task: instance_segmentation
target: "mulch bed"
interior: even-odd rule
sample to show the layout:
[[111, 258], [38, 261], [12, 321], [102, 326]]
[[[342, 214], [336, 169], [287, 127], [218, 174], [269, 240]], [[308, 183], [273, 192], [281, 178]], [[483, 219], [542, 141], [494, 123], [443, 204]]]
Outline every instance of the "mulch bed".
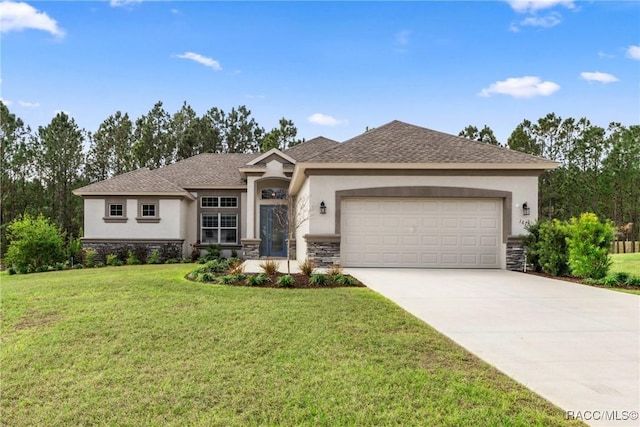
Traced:
[[619, 289], [636, 290], [640, 289], [636, 286], [621, 285], [610, 287], [588, 283], [585, 283], [581, 278], [570, 276], [555, 276], [542, 272], [528, 271], [523, 273], [533, 275], [544, 277], [552, 279], [561, 280], [584, 285], [599, 288], [610, 289], [615, 288]]
[[[354, 278], [355, 283], [351, 285], [334, 283], [328, 276], [326, 285], [317, 285], [310, 283], [310, 277], [300, 273], [292, 273], [291, 275], [294, 280], [294, 285], [285, 287], [278, 284], [278, 279], [281, 277], [286, 275], [286, 273], [278, 273], [269, 276], [271, 281], [258, 285], [249, 285], [247, 279], [252, 276], [256, 276], [260, 273], [244, 273], [247, 278], [237, 283], [226, 284], [214, 282], [210, 283], [222, 284], [228, 286], [240, 286], [262, 288], [300, 289], [319, 289], [330, 288], [353, 287], [367, 287], [362, 283]], [[345, 275], [351, 277], [353, 276]], [[190, 280], [189, 277], [186, 278]]]

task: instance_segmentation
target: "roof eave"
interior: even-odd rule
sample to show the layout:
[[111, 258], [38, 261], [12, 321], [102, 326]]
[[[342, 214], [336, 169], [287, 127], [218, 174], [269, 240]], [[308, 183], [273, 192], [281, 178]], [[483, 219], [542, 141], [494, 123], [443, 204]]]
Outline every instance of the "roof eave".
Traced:
[[164, 197], [168, 196], [173, 197], [183, 197], [191, 200], [195, 200], [195, 197], [190, 193], [185, 191], [181, 192], [164, 192], [142, 191], [87, 191], [75, 190], [71, 192], [75, 195], [84, 197], [85, 196], [107, 196], [105, 197], [114, 196], [137, 196]]
[[422, 170], [467, 170], [471, 169], [476, 170], [490, 169], [497, 170], [535, 170], [542, 171], [555, 169], [561, 165], [558, 162], [546, 161], [545, 162], [529, 163], [298, 163], [295, 167], [289, 190], [292, 195], [297, 194], [305, 179], [305, 171], [311, 169], [354, 170], [376, 169], [397, 170], [403, 169]]

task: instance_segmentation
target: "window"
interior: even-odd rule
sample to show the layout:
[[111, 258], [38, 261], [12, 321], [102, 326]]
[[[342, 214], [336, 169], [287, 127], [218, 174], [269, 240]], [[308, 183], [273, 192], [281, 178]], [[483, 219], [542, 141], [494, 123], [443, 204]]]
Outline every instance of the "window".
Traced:
[[138, 202], [138, 214], [136, 220], [140, 223], [156, 223], [160, 222], [159, 201], [158, 199], [139, 199]]
[[205, 208], [208, 207], [218, 207], [218, 197], [210, 197], [206, 196], [208, 197], [201, 197], [201, 207]]
[[141, 207], [141, 216], [144, 217], [156, 217], [156, 205], [154, 204], [142, 204]]
[[238, 207], [238, 197], [230, 197], [208, 196], [202, 196], [201, 199], [201, 208], [215, 208], [219, 207], [224, 208], [234, 208]]
[[238, 242], [238, 228], [237, 224], [238, 214], [225, 214], [217, 213], [215, 214], [202, 214], [201, 219], [201, 242], [204, 244], [221, 244], [230, 243], [234, 244]]
[[237, 197], [221, 197], [220, 200], [220, 204], [219, 202], [220, 207], [237, 207]]
[[285, 189], [275, 188], [270, 188], [268, 189], [263, 189], [261, 192], [261, 199], [285, 199], [286, 197], [286, 191]]
[[123, 209], [123, 204], [109, 204], [109, 217], [123, 217], [124, 207]]
[[103, 220], [107, 223], [123, 223], [127, 222], [127, 203], [126, 199], [120, 198], [110, 198], [105, 200], [105, 207]]

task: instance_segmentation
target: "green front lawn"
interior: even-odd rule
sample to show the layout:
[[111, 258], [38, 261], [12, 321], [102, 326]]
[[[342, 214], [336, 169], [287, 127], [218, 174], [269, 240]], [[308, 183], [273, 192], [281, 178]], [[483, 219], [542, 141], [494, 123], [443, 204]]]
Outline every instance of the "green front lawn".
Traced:
[[611, 256], [613, 263], [610, 272], [613, 273], [620, 272], [624, 272], [638, 276], [640, 276], [640, 253], [631, 253], [629, 254], [612, 254]]
[[297, 290], [231, 287], [190, 282], [182, 278], [194, 265], [115, 267], [0, 277], [2, 296], [1, 400], [2, 424], [14, 426], [49, 425], [345, 425], [560, 425], [579, 424], [564, 420], [564, 412], [475, 357], [402, 310], [366, 288], [348, 288]]

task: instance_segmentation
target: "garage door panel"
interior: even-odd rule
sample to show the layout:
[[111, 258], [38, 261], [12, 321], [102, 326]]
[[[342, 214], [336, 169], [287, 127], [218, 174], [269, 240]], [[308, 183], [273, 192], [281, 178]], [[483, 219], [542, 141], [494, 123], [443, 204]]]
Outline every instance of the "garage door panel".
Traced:
[[444, 228], [450, 228], [457, 229], [458, 227], [458, 219], [456, 218], [441, 218], [440, 222], [440, 226]]
[[396, 198], [364, 199], [355, 198], [342, 200], [342, 232], [341, 249], [344, 266], [383, 267], [387, 266], [447, 268], [499, 268], [502, 203], [500, 199], [408, 199]]

